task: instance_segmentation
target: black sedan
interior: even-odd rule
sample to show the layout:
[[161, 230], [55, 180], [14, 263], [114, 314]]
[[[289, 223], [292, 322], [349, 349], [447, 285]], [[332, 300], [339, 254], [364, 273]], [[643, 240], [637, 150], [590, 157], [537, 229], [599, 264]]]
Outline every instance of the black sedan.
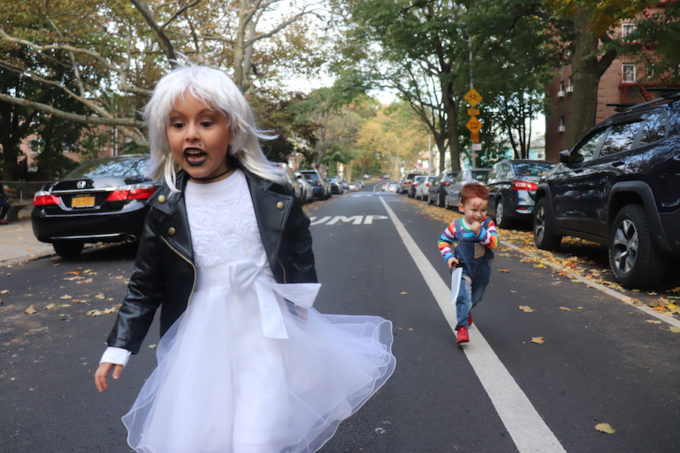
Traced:
[[495, 224], [499, 227], [507, 227], [512, 220], [524, 220], [527, 224], [531, 221], [534, 208], [537, 185], [541, 176], [545, 175], [555, 164], [538, 160], [515, 160], [504, 160], [494, 164], [487, 177], [486, 185], [490, 193], [488, 208], [489, 215], [495, 218]]
[[42, 242], [52, 243], [57, 254], [64, 258], [73, 258], [80, 253], [85, 243], [128, 241], [136, 241], [141, 234], [147, 209], [145, 203], [158, 187], [159, 183], [145, 176], [148, 155], [123, 155], [90, 160], [78, 167], [61, 180], [47, 184], [34, 195], [34, 206], [31, 216], [33, 232], [37, 239]]
[[429, 188], [428, 195], [428, 203], [430, 204], [434, 203], [436, 206], [443, 207], [446, 194], [446, 188], [453, 183], [458, 173], [455, 171], [447, 171], [440, 173], [439, 177], [433, 182]]

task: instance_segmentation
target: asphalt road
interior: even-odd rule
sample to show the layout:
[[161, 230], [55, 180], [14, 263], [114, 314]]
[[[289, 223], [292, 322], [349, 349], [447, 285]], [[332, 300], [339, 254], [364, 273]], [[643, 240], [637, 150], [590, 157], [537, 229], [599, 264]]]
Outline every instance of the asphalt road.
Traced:
[[[672, 333], [663, 322], [596, 290], [521, 261], [520, 253], [505, 247], [497, 253], [490, 286], [476, 310], [471, 344], [460, 348], [447, 319], [452, 309], [446, 297], [448, 273], [435, 244], [445, 224], [422, 215], [414, 201], [392, 193], [357, 192], [309, 205], [318, 274], [323, 285], [315, 307], [326, 313], [378, 314], [394, 322], [396, 370], [389, 382], [357, 414], [343, 424], [322, 452], [551, 452], [677, 452], [680, 436], [677, 424], [680, 417], [680, 334]], [[115, 315], [88, 316], [92, 310], [104, 311], [121, 301], [135, 254], [128, 246], [89, 250], [75, 263], [52, 257], [0, 270], [0, 443], [0, 452], [128, 452], [121, 420], [153, 366], [158, 326], [154, 326], [140, 353], [131, 360], [121, 379], [103, 394], [98, 394], [91, 379]], [[607, 435], [594, 427], [607, 422], [616, 432]], [[39, 311], [31, 316], [23, 312], [32, 304]], [[534, 337], [544, 337], [544, 344], [532, 343]]]

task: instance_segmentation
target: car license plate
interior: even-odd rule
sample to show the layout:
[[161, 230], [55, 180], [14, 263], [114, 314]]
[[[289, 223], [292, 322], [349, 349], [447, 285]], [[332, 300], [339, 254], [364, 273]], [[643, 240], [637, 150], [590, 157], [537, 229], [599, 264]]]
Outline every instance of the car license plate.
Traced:
[[73, 208], [82, 208], [93, 207], [95, 204], [95, 196], [78, 196], [73, 198], [71, 204]]

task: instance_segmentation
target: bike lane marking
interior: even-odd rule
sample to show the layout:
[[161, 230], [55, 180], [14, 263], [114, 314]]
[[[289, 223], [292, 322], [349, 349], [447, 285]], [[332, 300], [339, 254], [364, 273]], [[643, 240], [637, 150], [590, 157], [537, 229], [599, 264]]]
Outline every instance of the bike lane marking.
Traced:
[[[526, 395], [502, 363], [477, 327], [473, 324], [469, 331], [471, 342], [462, 348], [468, 360], [483, 386], [503, 423], [520, 453], [530, 453], [562, 452], [566, 451], [531, 403]], [[450, 302], [450, 292], [449, 287], [440, 276], [409, 234], [404, 226], [382, 197], [379, 197], [407, 250], [411, 256], [453, 331], [457, 322], [455, 305]]]

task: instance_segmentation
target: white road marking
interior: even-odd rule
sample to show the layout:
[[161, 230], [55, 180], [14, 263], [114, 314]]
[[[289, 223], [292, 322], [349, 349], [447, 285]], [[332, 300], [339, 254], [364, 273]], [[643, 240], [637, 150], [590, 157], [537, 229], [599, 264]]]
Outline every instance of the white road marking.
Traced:
[[[634, 300], [630, 297], [606, 286], [588, 279], [576, 273], [569, 271], [565, 271], [565, 269], [549, 262], [543, 262], [547, 265], [561, 272], [566, 272], [568, 278], [577, 280], [585, 284], [625, 303], [645, 313], [673, 326], [680, 328], [680, 320], [674, 318], [655, 311], [647, 305], [635, 305]], [[534, 258], [541, 258], [539, 255], [528, 252], [510, 243], [504, 242], [503, 246], [510, 248], [527, 256]]]
[[[549, 453], [566, 451], [535, 409], [525, 394], [496, 355], [479, 330], [473, 325], [470, 331], [470, 343], [463, 347], [464, 352], [520, 453]], [[455, 305], [451, 304], [449, 287], [442, 279], [411, 237], [403, 225], [382, 197], [380, 199], [406, 247], [452, 329], [457, 323], [456, 318]]]
[[389, 217], [382, 215], [359, 215], [350, 217], [344, 216], [326, 216], [319, 218], [312, 216], [309, 217], [310, 221], [310, 225], [314, 226], [323, 224], [328, 225], [335, 225], [339, 222], [343, 223], [350, 223], [354, 225], [358, 225], [362, 224], [367, 225], [373, 224], [373, 220], [387, 220]]

